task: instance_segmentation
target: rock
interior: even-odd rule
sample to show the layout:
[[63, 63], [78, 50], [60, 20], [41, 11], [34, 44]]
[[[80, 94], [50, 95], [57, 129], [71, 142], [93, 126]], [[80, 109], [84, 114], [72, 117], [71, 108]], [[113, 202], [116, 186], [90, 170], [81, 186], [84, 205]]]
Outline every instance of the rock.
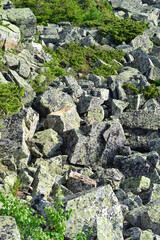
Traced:
[[106, 166], [107, 165], [111, 163], [118, 152], [120, 147], [124, 145], [126, 139], [124, 133], [123, 129], [119, 121], [120, 120], [115, 119], [114, 121], [110, 123], [109, 128], [105, 131], [103, 135], [105, 142], [106, 142], [104, 151], [103, 151], [101, 159], [102, 163], [102, 165]]
[[19, 64], [19, 59], [18, 59], [12, 54], [5, 54], [5, 56], [8, 66], [12, 69], [17, 68]]
[[153, 186], [150, 193], [149, 201], [152, 202], [156, 201], [160, 201], [160, 197], [159, 193], [160, 189], [160, 184], [153, 184]]
[[82, 95], [78, 103], [77, 109], [79, 114], [83, 114], [91, 110], [94, 110], [102, 104], [103, 104], [104, 101], [101, 98], [95, 97], [88, 95], [87, 96], [83, 95]]
[[20, 76], [26, 79], [29, 77], [31, 71], [30, 70], [30, 66], [28, 66], [28, 65], [25, 61], [21, 60], [20, 59], [19, 71], [20, 72], [18, 72]]
[[135, 12], [140, 11], [140, 9], [142, 6], [142, 1], [136, 0], [134, 2], [130, 0], [120, 0], [122, 1], [116, 0], [110, 0], [110, 1], [112, 5], [113, 9], [118, 9], [130, 12]]
[[160, 156], [160, 138], [157, 138], [152, 140], [149, 142], [150, 150], [152, 151], [156, 151]]
[[[66, 206], [66, 210], [73, 209], [74, 213], [72, 211], [70, 218], [66, 223], [66, 237], [72, 238], [76, 236], [77, 232], [81, 232], [85, 227], [88, 229], [92, 228], [94, 231], [94, 236], [99, 236], [99, 240], [106, 223], [107, 219], [111, 225], [116, 230], [112, 232], [114, 239], [119, 238], [117, 239], [122, 239], [122, 225], [123, 219], [120, 206], [116, 197], [113, 192], [111, 187], [107, 184], [106, 186], [97, 188], [92, 190], [88, 192], [83, 192], [78, 195], [74, 195], [71, 199], [67, 200]], [[101, 225], [100, 227], [100, 223], [104, 223]], [[98, 220], [99, 216], [101, 219]], [[98, 223], [98, 228], [97, 225], [97, 221]]]
[[0, 216], [0, 239], [3, 240], [8, 240], [6, 239], [15, 240], [19, 240], [21, 239], [20, 235], [16, 222], [14, 218], [9, 216]]
[[21, 33], [24, 38], [28, 38], [33, 36], [35, 34], [36, 30], [36, 18], [32, 12], [29, 8], [16, 8], [18, 9], [13, 8], [6, 11], [6, 13], [7, 17], [9, 21], [10, 22], [14, 24], [20, 28]]
[[104, 148], [104, 142], [101, 135], [106, 128], [106, 123], [93, 123], [90, 133], [89, 132], [88, 137], [84, 135], [83, 135], [82, 131], [72, 130], [65, 133], [64, 132], [63, 140], [64, 144], [63, 148], [65, 152], [65, 154], [69, 156], [68, 160], [69, 160], [70, 163], [75, 164], [87, 166], [94, 166], [97, 162], [100, 166], [102, 164], [100, 160], [100, 157]]
[[150, 166], [147, 164], [146, 157], [145, 155], [138, 153], [136, 155], [136, 153], [129, 156], [119, 156], [117, 155], [114, 160], [114, 163], [117, 168], [125, 175], [125, 177], [129, 178], [130, 177], [143, 176], [147, 176], [149, 174], [149, 170]]
[[109, 89], [101, 88], [97, 88], [92, 90], [92, 94], [94, 97], [98, 97], [102, 99], [104, 101], [110, 100], [109, 99]]
[[121, 229], [113, 227], [113, 223], [109, 219], [101, 217], [98, 217], [97, 220], [97, 240], [101, 240], [101, 239], [105, 240], [112, 239], [116, 240], [117, 239], [123, 239], [123, 235]]
[[73, 76], [69, 75], [70, 76], [65, 76], [63, 77], [63, 81], [65, 82], [68, 87], [70, 92], [71, 92], [71, 95], [75, 102], [77, 102], [77, 99], [79, 99], [83, 93], [83, 91], [81, 87], [79, 85], [77, 81]]
[[152, 112], [148, 112], [141, 110], [137, 110], [139, 111], [125, 112], [120, 115], [119, 116], [120, 121], [122, 125], [123, 126], [127, 128], [136, 129], [140, 128], [138, 129], [153, 130], [158, 130], [160, 127], [160, 118], [159, 114]]
[[81, 42], [81, 45], [84, 46], [90, 47], [91, 46], [97, 46], [98, 44], [93, 37], [94, 36], [89, 35], [85, 37], [84, 37]]
[[96, 172], [92, 177], [92, 178], [96, 180], [97, 184], [97, 186], [103, 186], [109, 184], [110, 184], [113, 190], [115, 190], [119, 189], [120, 185], [124, 178], [123, 174], [117, 169], [113, 168], [105, 169], [102, 168], [101, 170]]
[[20, 31], [18, 27], [14, 25], [7, 22], [8, 25], [9, 23], [9, 27], [6, 27], [2, 25], [0, 27], [0, 48], [5, 48], [3, 49], [8, 50], [13, 48], [17, 48], [21, 37]]
[[133, 177], [125, 179], [125, 181], [123, 183], [123, 190], [126, 192], [132, 191], [135, 194], [142, 193], [140, 192], [149, 190], [151, 181], [150, 180], [149, 178], [142, 176], [138, 177]]
[[125, 109], [127, 108], [128, 104], [128, 102], [125, 102], [120, 100], [112, 99], [112, 115], [115, 115], [122, 114]]
[[37, 97], [34, 103], [35, 106], [40, 113], [44, 116], [52, 112], [60, 111], [62, 109], [69, 107], [75, 106], [75, 105], [71, 97], [67, 94], [63, 92], [59, 91], [58, 90], [53, 88], [50, 88], [41, 95]]
[[62, 134], [63, 132], [68, 131], [74, 129], [79, 129], [80, 125], [80, 118], [75, 108], [75, 107], [72, 106], [67, 108], [62, 109], [59, 111], [50, 113], [45, 120], [45, 123], [44, 121], [45, 128], [51, 128], [57, 132], [58, 134]]
[[158, 166], [159, 166], [160, 161], [159, 160], [159, 156], [157, 152], [153, 151], [152, 151], [148, 153], [147, 157], [147, 161], [150, 165], [151, 166], [154, 168]]
[[154, 36], [154, 41], [156, 45], [160, 46], [160, 33], [157, 33], [155, 37]]
[[11, 116], [7, 117], [3, 119], [3, 123], [1, 131], [0, 148], [0, 156], [3, 157], [8, 155], [12, 155], [16, 158], [18, 159], [25, 158], [30, 159], [30, 153], [26, 144], [26, 139], [27, 141], [28, 137], [34, 133], [35, 126], [37, 122], [36, 117], [34, 119], [34, 115], [33, 114], [33, 119], [34, 120], [30, 119], [30, 125], [29, 130], [27, 127], [25, 121], [25, 117], [27, 116], [27, 112], [25, 110], [21, 110], [20, 112]]
[[154, 69], [154, 65], [148, 55], [146, 53], [145, 54], [141, 48], [139, 48], [131, 52], [134, 58], [134, 60], [131, 65], [132, 65], [132, 67], [136, 68], [148, 79], [154, 80], [152, 76], [153, 74]]
[[31, 102], [31, 100], [32, 102], [36, 94], [35, 93], [30, 84], [29, 84], [21, 77], [20, 77], [16, 71], [9, 69], [8, 74], [9, 79], [10, 77], [10, 81], [14, 81], [19, 87], [23, 87], [24, 89], [24, 95], [22, 99], [23, 103], [26, 104]]
[[48, 168], [44, 166], [39, 166], [35, 174], [33, 183], [32, 184], [33, 189], [32, 193], [32, 197], [36, 196], [38, 193], [39, 195], [39, 193], [44, 195], [44, 199], [48, 199], [47, 198], [51, 192], [52, 190], [52, 186], [54, 185], [55, 181], [55, 176], [51, 176], [48, 172]]
[[37, 157], [41, 157], [43, 156], [49, 158], [56, 155], [56, 151], [59, 150], [59, 149], [62, 144], [62, 139], [55, 131], [51, 129], [49, 129], [35, 133], [33, 137], [28, 141], [28, 144], [33, 155]]
[[141, 48], [144, 52], [148, 53], [152, 50], [153, 44], [150, 40], [148, 35], [144, 34], [143, 35], [139, 35], [131, 41], [131, 46], [135, 49]]
[[[141, 208], [144, 209], [141, 211], [140, 209], [134, 210], [129, 213], [127, 217], [127, 219], [132, 225], [136, 225], [136, 227], [138, 223], [144, 231], [145, 230], [150, 229], [156, 234], [160, 234], [160, 227], [159, 229], [160, 221], [160, 216], [159, 201], [155, 201], [151, 203], [148, 203], [145, 207]], [[135, 219], [136, 221], [132, 221], [133, 215], [133, 213], [135, 217], [135, 212], [139, 213], [136, 215], [139, 216], [139, 222], [137, 221], [138, 219]]]

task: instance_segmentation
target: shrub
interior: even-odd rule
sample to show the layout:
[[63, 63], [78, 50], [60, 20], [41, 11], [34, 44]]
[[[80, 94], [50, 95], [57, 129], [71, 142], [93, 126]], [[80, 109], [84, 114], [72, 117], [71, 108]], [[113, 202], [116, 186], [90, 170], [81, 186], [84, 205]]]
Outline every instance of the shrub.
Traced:
[[123, 19], [119, 19], [116, 17], [114, 17], [106, 26], [102, 26], [100, 30], [101, 35], [105, 35], [109, 34], [110, 36], [116, 44], [120, 44], [123, 42], [124, 42], [128, 43], [138, 35], [143, 33], [143, 32], [148, 26], [145, 22], [141, 21], [140, 22], [131, 20], [130, 18]]
[[140, 93], [139, 89], [133, 84], [128, 83], [124, 84], [123, 83], [123, 87], [127, 92], [128, 94], [135, 95], [139, 94]]
[[157, 88], [155, 84], [151, 84], [151, 85], [144, 87], [146, 88], [142, 90], [142, 91], [144, 95], [147, 100], [151, 98], [157, 98], [159, 93], [159, 89]]
[[[63, 196], [60, 188], [56, 195], [56, 199], [54, 203], [54, 207], [45, 207], [46, 216], [39, 215], [30, 205], [28, 202], [25, 202], [11, 194], [5, 194], [0, 191], [0, 200], [3, 204], [3, 206], [0, 210], [0, 215], [6, 216], [12, 216], [16, 220], [18, 228], [20, 232], [21, 238], [23, 240], [31, 239], [36, 240], [64, 240], [64, 236], [66, 227], [66, 222], [69, 218], [72, 210], [66, 211], [64, 209], [63, 200]], [[77, 234], [76, 240], [86, 240], [88, 235], [83, 232]]]
[[15, 83], [10, 82], [6, 84], [0, 82], [0, 115], [1, 117], [4, 116], [18, 112], [21, 107], [22, 107], [22, 103], [21, 98], [23, 97], [24, 93], [24, 91], [22, 87], [18, 87]]
[[154, 83], [156, 86], [160, 86], [160, 78], [155, 80], [154, 79]]
[[123, 88], [127, 91], [128, 94], [135, 95], [142, 93], [144, 94], [145, 99], [157, 98], [159, 94], [159, 89], [155, 86], [157, 85], [153, 84], [147, 86], [140, 91], [134, 84], [126, 83], [127, 84], [123, 84]]

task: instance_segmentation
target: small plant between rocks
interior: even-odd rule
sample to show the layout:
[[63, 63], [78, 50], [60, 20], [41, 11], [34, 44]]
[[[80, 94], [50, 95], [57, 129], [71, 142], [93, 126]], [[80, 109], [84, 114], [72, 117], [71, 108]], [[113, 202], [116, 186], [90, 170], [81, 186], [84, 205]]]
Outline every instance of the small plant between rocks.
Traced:
[[[13, 193], [7, 194], [0, 192], [0, 201], [3, 205], [0, 209], [0, 216], [10, 216], [14, 217], [17, 223], [20, 233], [22, 240], [30, 239], [37, 240], [49, 240], [53, 239], [58, 240], [64, 240], [64, 236], [66, 227], [65, 222], [69, 219], [72, 209], [68, 211], [64, 210], [63, 197], [62, 193], [60, 188], [59, 188], [56, 195], [56, 199], [54, 202], [52, 207], [46, 207], [45, 210], [46, 215], [44, 216], [39, 214], [31, 207], [29, 203], [15, 196]], [[83, 232], [77, 234], [76, 240], [87, 240], [87, 234]]]

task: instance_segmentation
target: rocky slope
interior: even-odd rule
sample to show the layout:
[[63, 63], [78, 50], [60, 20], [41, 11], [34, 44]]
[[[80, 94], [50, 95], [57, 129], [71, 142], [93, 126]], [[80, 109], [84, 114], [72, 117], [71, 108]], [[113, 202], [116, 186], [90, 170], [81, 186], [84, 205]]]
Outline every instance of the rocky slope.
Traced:
[[[5, 51], [0, 61], [4, 64], [0, 72], [1, 81], [7, 84], [11, 81], [24, 88], [23, 106], [19, 113], [3, 118], [0, 139], [0, 190], [10, 191], [19, 176], [21, 178], [22, 190], [32, 205], [38, 212], [43, 213], [43, 209], [55, 195], [56, 190], [60, 185], [65, 198], [66, 209], [74, 209], [67, 224], [66, 239], [73, 239], [78, 232], [90, 228], [94, 230], [88, 239], [109, 240], [127, 239], [131, 240], [160, 239], [160, 102], [160, 93], [154, 98], [149, 99], [142, 93], [142, 89], [153, 83], [155, 79], [160, 78], [160, 0], [138, 0], [130, 1], [124, 0], [110, 0], [116, 15], [122, 18], [128, 15], [137, 20], [144, 20], [150, 23], [149, 27], [143, 34], [138, 36], [128, 44], [115, 45], [108, 37], [101, 36], [96, 28], [74, 27], [68, 22], [64, 22], [42, 26], [37, 26], [35, 17], [30, 9], [15, 9], [10, 2], [4, 1], [3, 9], [0, 16], [3, 23], [0, 27], [0, 47]], [[35, 78], [45, 62], [51, 62], [51, 55], [43, 50], [43, 46], [56, 49], [74, 41], [85, 47], [94, 45], [106, 49], [119, 49], [125, 52], [124, 57], [120, 63], [121, 69], [116, 75], [112, 75], [105, 78], [91, 73], [87, 74], [79, 73], [75, 76], [71, 75], [65, 75], [61, 78], [56, 78], [44, 93], [36, 95], [29, 80]], [[6, 217], [0, 217], [0, 239], [20, 239], [14, 219]], [[132, 94], [131, 88], [124, 89], [124, 84], [134, 84], [139, 91], [137, 95]], [[96, 63], [97, 67], [107, 64], [100, 59]], [[35, 43], [35, 32], [41, 42]], [[5, 230], [5, 221], [11, 230]]]

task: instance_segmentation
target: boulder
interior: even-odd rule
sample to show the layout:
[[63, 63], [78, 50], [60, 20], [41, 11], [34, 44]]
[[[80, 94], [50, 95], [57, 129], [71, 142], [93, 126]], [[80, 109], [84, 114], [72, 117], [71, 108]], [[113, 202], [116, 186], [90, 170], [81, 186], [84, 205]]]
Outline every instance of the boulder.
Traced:
[[17, 48], [21, 37], [20, 30], [17, 26], [5, 21], [4, 20], [4, 25], [1, 25], [0, 28], [0, 48], [5, 48], [3, 49], [7, 50], [14, 48]]
[[122, 215], [121, 208], [116, 197], [113, 192], [112, 188], [108, 185], [93, 189], [87, 192], [83, 192], [75, 195], [69, 199], [65, 199], [66, 203], [66, 210], [72, 209], [73, 210], [71, 214], [70, 218], [66, 223], [66, 237], [72, 238], [76, 236], [77, 232], [81, 232], [82, 230], [89, 229], [94, 229], [93, 233], [92, 238], [96, 237], [100, 240], [100, 236], [104, 235], [103, 229], [107, 235], [107, 229], [105, 227], [108, 221], [110, 227], [111, 226], [113, 230], [114, 228], [113, 232], [109, 232], [113, 237], [113, 239], [123, 239], [122, 234], [123, 217]]
[[151, 111], [149, 112], [143, 110], [139, 110], [137, 111], [125, 112], [120, 115], [119, 116], [120, 121], [123, 127], [133, 129], [137, 129], [154, 130], [158, 130], [160, 127], [160, 115], [157, 113]]
[[78, 129], [80, 126], [80, 118], [77, 112], [75, 107], [73, 106], [70, 107], [62, 109], [59, 111], [48, 114], [46, 118], [44, 124], [46, 129], [47, 128], [51, 128], [57, 132], [57, 133], [61, 134], [66, 131], [68, 131], [74, 129]]
[[59, 150], [62, 144], [62, 139], [55, 131], [51, 129], [46, 129], [48, 130], [40, 131], [38, 132], [34, 134], [34, 135], [28, 142], [29, 147], [32, 154], [37, 157], [44, 157], [42, 156], [49, 158], [56, 155], [58, 153], [55, 151]]
[[13, 240], [19, 240], [21, 239], [20, 235], [16, 222], [14, 218], [9, 216], [0, 216], [0, 239], [3, 240], [8, 240], [6, 239]]
[[9, 23], [10, 22], [14, 24], [20, 28], [21, 33], [24, 38], [28, 38], [33, 36], [35, 34], [36, 30], [36, 18], [32, 12], [29, 8], [14, 8], [7, 10], [6, 13]]
[[72, 97], [67, 94], [63, 92], [53, 88], [50, 88], [41, 95], [37, 97], [34, 103], [34, 104], [37, 109], [41, 114], [41, 115], [45, 116], [50, 113], [53, 112], [59, 111], [62, 109], [69, 107], [75, 107], [75, 105], [73, 101]]
[[35, 111], [30, 109], [28, 110], [22, 110], [18, 113], [11, 116], [9, 116], [3, 119], [2, 129], [1, 129], [0, 150], [0, 157], [3, 157], [8, 155], [12, 155], [16, 158], [18, 159], [25, 158], [30, 159], [30, 153], [26, 144], [26, 141], [32, 136], [33, 136], [39, 117]]
[[141, 48], [144, 52], [148, 53], [152, 50], [153, 46], [153, 44], [150, 40], [148, 35], [144, 34], [143, 35], [139, 35], [131, 41], [131, 46], [135, 49]]
[[105, 142], [105, 148], [102, 154], [101, 160], [102, 164], [103, 165], [105, 166], [112, 163], [114, 159], [114, 158], [118, 152], [120, 147], [124, 145], [126, 140], [123, 129], [118, 119], [116, 119], [111, 122], [108, 128], [103, 134], [103, 135]]

